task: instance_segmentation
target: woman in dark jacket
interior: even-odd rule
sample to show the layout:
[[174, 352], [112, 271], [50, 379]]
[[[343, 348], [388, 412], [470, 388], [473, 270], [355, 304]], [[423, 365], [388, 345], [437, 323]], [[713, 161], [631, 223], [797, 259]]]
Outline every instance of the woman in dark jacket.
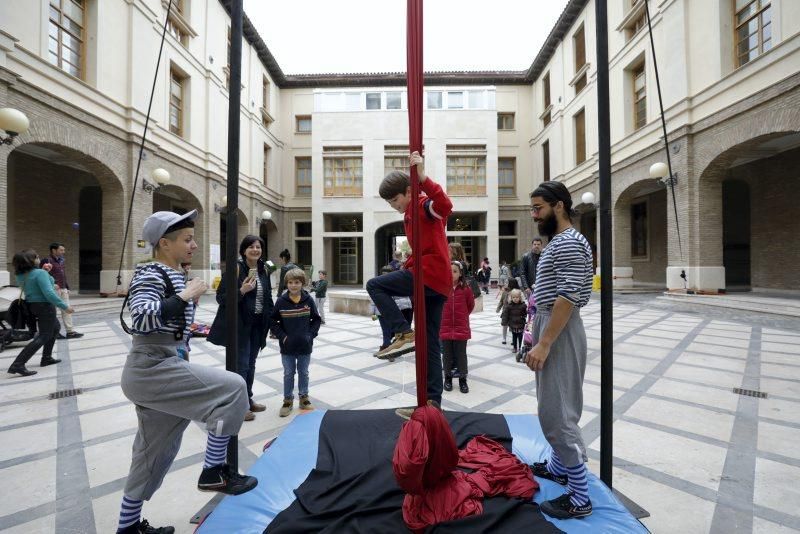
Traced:
[[[261, 349], [265, 347], [269, 324], [269, 317], [274, 307], [270, 281], [262, 255], [264, 248], [264, 241], [259, 236], [247, 235], [239, 246], [240, 259], [237, 263], [238, 331], [237, 372], [246, 380], [251, 409], [245, 414], [245, 421], [252, 421], [255, 417], [254, 412], [264, 411], [266, 407], [253, 401], [252, 387], [254, 380], [256, 358]], [[224, 276], [215, 295], [219, 307], [208, 337], [209, 342], [222, 346], [226, 345], [226, 284]]]

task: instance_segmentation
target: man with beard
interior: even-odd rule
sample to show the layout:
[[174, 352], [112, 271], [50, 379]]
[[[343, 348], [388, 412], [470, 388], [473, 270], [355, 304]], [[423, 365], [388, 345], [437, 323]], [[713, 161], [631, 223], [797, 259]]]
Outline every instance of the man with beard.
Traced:
[[541, 508], [544, 513], [562, 519], [589, 516], [593, 509], [589, 499], [586, 463], [587, 456], [579, 425], [583, 404], [582, 390], [587, 356], [586, 336], [579, 309], [588, 303], [591, 294], [592, 268], [592, 254], [589, 242], [571, 225], [572, 200], [567, 188], [560, 182], [551, 181], [543, 183], [531, 193], [531, 214], [538, 227], [540, 235], [550, 238], [539, 259], [534, 291], [537, 310], [532, 333], [537, 343], [527, 355], [525, 362], [536, 374], [538, 414], [543, 432], [552, 449], [550, 460], [532, 465], [535, 476], [546, 478], [567, 486], [568, 492], [558, 498], [542, 503]]
[[522, 256], [520, 275], [522, 284], [522, 288], [525, 292], [528, 297], [533, 290], [536, 277], [536, 271], [542, 250], [542, 239], [536, 236], [531, 243], [531, 250]]

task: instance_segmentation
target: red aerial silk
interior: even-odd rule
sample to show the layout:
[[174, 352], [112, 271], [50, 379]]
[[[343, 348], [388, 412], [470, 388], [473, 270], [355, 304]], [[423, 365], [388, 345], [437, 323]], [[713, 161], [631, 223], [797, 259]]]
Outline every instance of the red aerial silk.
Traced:
[[[409, 421], [403, 425], [393, 456], [393, 469], [399, 486], [407, 492], [403, 505], [403, 518], [410, 530], [421, 533], [430, 526], [442, 522], [483, 513], [483, 497], [502, 495], [530, 500], [538, 486], [529, 467], [521, 462], [498, 443], [484, 436], [479, 436], [470, 441], [462, 451], [457, 450], [452, 432], [442, 412], [434, 407], [426, 406], [416, 410]], [[456, 467], [474, 469], [470, 474]]]
[[[422, 153], [423, 73], [423, 57], [422, 53], [423, 31], [423, 19], [422, 0], [407, 0], [407, 85], [409, 128], [409, 145], [411, 153], [415, 151]], [[414, 262], [412, 269], [414, 284], [413, 304], [414, 302], [416, 372], [417, 406], [424, 406], [427, 401], [427, 345], [422, 257]], [[410, 174], [412, 189], [412, 242], [416, 244], [421, 243], [418, 223], [420, 215], [418, 198], [420, 194], [419, 182], [416, 167], [411, 167]]]

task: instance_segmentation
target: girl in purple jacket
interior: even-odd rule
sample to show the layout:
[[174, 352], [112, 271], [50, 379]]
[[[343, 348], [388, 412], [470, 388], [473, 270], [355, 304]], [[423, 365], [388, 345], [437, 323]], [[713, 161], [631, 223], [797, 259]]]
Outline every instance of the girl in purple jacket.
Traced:
[[468, 393], [467, 374], [468, 370], [467, 361], [467, 342], [471, 337], [469, 317], [474, 308], [474, 294], [464, 279], [464, 266], [458, 261], [451, 261], [451, 268], [453, 288], [448, 300], [445, 302], [440, 330], [444, 356], [444, 391], [452, 391], [452, 369], [455, 360], [459, 375], [459, 388], [462, 393]]

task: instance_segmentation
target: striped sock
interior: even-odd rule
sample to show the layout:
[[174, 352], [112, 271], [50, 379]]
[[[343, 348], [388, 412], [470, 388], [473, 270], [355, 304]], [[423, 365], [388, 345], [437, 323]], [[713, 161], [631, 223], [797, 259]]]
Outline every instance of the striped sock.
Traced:
[[572, 494], [570, 499], [573, 505], [578, 506], [583, 506], [589, 502], [587, 470], [585, 464], [582, 463], [577, 466], [567, 468], [568, 482], [567, 487]]
[[143, 500], [135, 500], [123, 495], [120, 512], [119, 523], [117, 533], [128, 527], [135, 524], [139, 521], [143, 504]]
[[547, 468], [549, 472], [555, 475], [562, 476], [567, 475], [567, 469], [562, 463], [555, 450], [552, 450], [550, 459], [548, 463]]
[[231, 436], [216, 436], [210, 433], [209, 432], [204, 464], [204, 468], [214, 467], [222, 464], [225, 462], [226, 458], [227, 447]]

